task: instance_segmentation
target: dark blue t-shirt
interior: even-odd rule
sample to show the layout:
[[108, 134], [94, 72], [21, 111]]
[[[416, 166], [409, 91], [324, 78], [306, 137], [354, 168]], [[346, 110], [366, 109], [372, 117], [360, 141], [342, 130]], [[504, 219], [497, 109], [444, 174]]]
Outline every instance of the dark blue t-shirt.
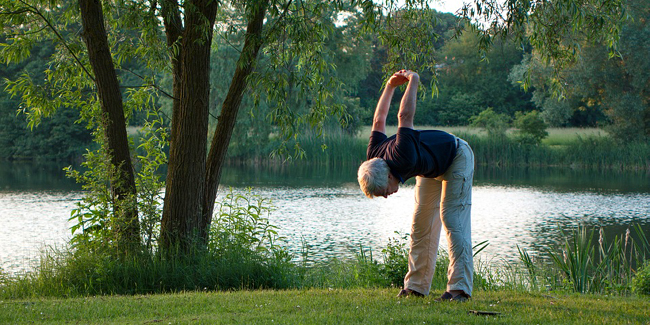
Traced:
[[375, 131], [371, 133], [367, 151], [367, 159], [371, 159], [376, 157], [384, 159], [390, 168], [392, 174], [398, 178], [402, 183], [413, 176], [422, 176], [432, 178], [436, 177], [444, 173], [452, 163], [457, 149], [456, 137], [444, 131], [434, 130], [419, 131], [401, 127], [394, 136], [388, 137], [382, 132]]

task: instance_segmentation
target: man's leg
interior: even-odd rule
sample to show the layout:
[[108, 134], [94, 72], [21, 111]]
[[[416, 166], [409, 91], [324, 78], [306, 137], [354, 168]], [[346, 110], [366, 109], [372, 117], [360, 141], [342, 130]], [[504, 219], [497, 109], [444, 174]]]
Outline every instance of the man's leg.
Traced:
[[474, 156], [472, 151], [465, 141], [461, 140], [453, 163], [442, 177], [443, 183], [441, 210], [441, 219], [445, 228], [449, 249], [450, 264], [448, 270], [448, 278], [447, 291], [455, 295], [462, 291], [468, 296], [472, 295], [473, 281], [473, 257], [471, 235], [471, 214], [472, 186], [474, 170]]
[[428, 295], [430, 290], [431, 284], [436, 262], [441, 229], [440, 210], [440, 204], [442, 185], [441, 181], [430, 178], [416, 177], [415, 196], [415, 208], [411, 232], [411, 242], [408, 261], [408, 272], [405, 277], [404, 282], [404, 288], [412, 290], [424, 295]]

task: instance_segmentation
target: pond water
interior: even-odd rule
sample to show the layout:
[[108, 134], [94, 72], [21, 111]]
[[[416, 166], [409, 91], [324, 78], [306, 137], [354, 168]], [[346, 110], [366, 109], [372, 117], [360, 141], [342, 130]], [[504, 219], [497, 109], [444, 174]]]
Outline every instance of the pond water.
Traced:
[[[492, 263], [518, 260], [517, 245], [526, 248], [534, 255], [544, 247], [562, 241], [562, 230], [569, 231], [580, 225], [604, 227], [606, 239], [622, 234], [633, 224], [639, 224], [645, 233], [650, 234], [650, 175], [645, 172], [626, 173], [618, 172], [593, 172], [565, 169], [508, 169], [480, 168], [476, 170], [472, 222], [474, 244], [487, 240], [490, 244], [480, 255], [481, 260]], [[304, 164], [263, 166], [230, 166], [224, 170], [220, 196], [231, 188], [236, 192], [245, 192], [250, 187], [254, 193], [271, 199], [275, 209], [269, 216], [271, 223], [279, 227], [279, 234], [287, 238], [286, 246], [300, 259], [300, 251], [307, 248], [310, 260], [353, 257], [361, 248], [372, 249], [374, 257], [379, 257], [388, 240], [409, 232], [413, 208], [413, 181], [409, 182], [390, 198], [366, 199], [356, 184], [356, 166], [311, 166]], [[79, 186], [64, 176], [60, 166], [26, 163], [0, 162], [0, 268], [9, 273], [21, 273], [29, 270], [38, 261], [41, 249], [48, 246], [63, 247], [70, 236], [68, 217], [82, 195]], [[447, 248], [443, 237], [441, 248]]]

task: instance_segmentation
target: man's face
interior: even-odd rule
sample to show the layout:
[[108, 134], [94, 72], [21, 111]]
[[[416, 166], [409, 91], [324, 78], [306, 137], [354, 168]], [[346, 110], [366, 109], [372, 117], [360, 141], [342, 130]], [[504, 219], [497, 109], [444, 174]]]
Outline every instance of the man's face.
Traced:
[[392, 194], [393, 194], [398, 191], [399, 187], [399, 182], [390, 172], [389, 174], [387, 187], [383, 189], [379, 189], [375, 192], [375, 196], [380, 196], [386, 198]]

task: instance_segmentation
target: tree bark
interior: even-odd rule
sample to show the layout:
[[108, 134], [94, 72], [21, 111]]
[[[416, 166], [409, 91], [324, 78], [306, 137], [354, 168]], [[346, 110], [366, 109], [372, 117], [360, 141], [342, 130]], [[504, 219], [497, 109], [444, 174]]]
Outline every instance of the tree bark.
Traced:
[[184, 27], [178, 50], [179, 74], [179, 85], [174, 90], [174, 96], [179, 102], [173, 113], [168, 170], [161, 228], [161, 249], [171, 252], [191, 253], [193, 248], [198, 248], [202, 211], [202, 201], [204, 194], [205, 167], [206, 159], [209, 103], [209, 87], [210, 53], [213, 29], [218, 3], [214, 0], [186, 1], [183, 13], [185, 18]]
[[103, 114], [101, 120], [103, 125], [113, 173], [110, 177], [114, 211], [117, 222], [114, 226], [118, 246], [124, 253], [140, 242], [140, 236], [136, 202], [136, 189], [126, 129], [126, 123], [123, 108], [122, 97], [108, 42], [103, 16], [102, 6], [99, 0], [79, 0], [79, 4], [83, 30], [82, 35], [88, 51], [89, 59], [94, 75], [94, 79]]
[[205, 244], [208, 239], [214, 208], [215, 201], [224, 161], [244, 92], [247, 86], [247, 79], [253, 70], [262, 41], [262, 32], [264, 19], [269, 1], [259, 1], [251, 10], [245, 38], [244, 46], [237, 63], [235, 72], [227, 95], [224, 101], [215, 132], [213, 136], [207, 162], [201, 224], [201, 239]]
[[183, 32], [180, 10], [177, 0], [162, 0], [161, 4], [163, 23], [165, 27], [166, 41], [170, 50], [173, 82], [172, 80], [173, 93], [172, 116], [171, 122], [172, 124], [172, 131], [170, 135], [170, 147], [177, 135], [175, 132], [179, 127], [173, 125], [179, 121], [180, 106], [181, 80], [182, 73], [181, 64], [182, 60], [179, 41]]

